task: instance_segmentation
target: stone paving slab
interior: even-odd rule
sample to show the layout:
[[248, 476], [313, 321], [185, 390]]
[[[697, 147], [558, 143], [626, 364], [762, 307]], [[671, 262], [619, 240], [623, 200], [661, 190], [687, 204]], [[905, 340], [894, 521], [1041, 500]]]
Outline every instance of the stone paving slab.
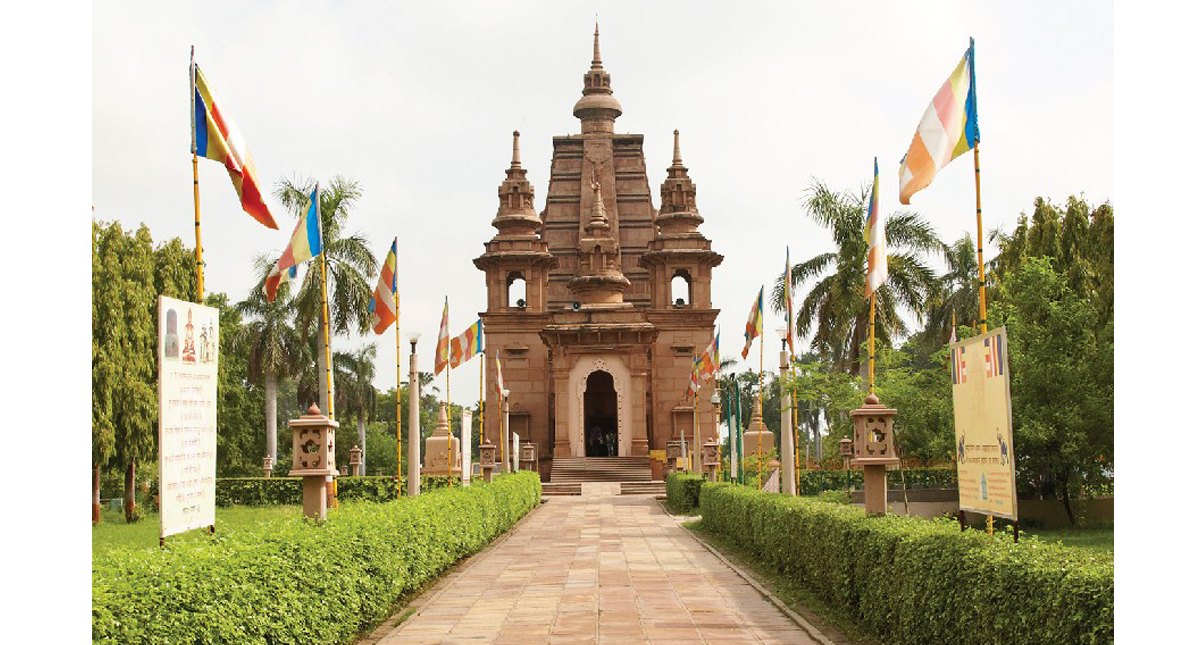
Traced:
[[379, 645], [472, 644], [588, 644], [592, 645], [725, 643], [732, 644], [817, 644], [815, 640], [694, 539], [649, 496], [619, 496], [602, 486], [579, 497], [554, 497], [531, 513], [502, 543], [468, 562], [453, 578], [434, 587], [415, 603], [421, 609], [379, 641]]

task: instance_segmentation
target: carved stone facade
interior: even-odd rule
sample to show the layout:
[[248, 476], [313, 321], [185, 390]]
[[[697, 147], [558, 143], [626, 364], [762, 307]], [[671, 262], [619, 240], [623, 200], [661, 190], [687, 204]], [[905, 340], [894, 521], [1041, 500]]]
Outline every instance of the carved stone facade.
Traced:
[[[696, 189], [682, 162], [677, 131], [674, 156], [661, 190], [661, 211], [652, 204], [641, 134], [614, 134], [614, 121], [623, 113], [600, 58], [598, 28], [591, 67], [584, 76], [583, 95], [573, 108], [581, 123], [581, 134], [554, 137], [549, 190], [542, 213], [534, 211], [534, 191], [520, 162], [518, 133], [514, 132], [513, 159], [499, 190], [500, 206], [492, 225], [498, 230], [474, 264], [487, 275], [488, 307], [482, 314], [487, 347], [487, 410], [499, 410], [495, 358], [499, 357], [510, 394], [510, 429], [538, 445], [540, 468], [546, 474], [555, 456], [646, 456], [649, 450], [661, 450], [683, 430], [692, 439], [693, 406], [684, 399], [694, 358], [711, 342], [718, 311], [711, 305], [711, 271], [723, 260], [697, 228], [703, 221], [696, 208]], [[698, 413], [702, 442], [716, 435], [711, 382], [700, 391]], [[492, 442], [499, 442], [499, 424], [487, 424]], [[672, 296], [673, 280], [681, 293]]]

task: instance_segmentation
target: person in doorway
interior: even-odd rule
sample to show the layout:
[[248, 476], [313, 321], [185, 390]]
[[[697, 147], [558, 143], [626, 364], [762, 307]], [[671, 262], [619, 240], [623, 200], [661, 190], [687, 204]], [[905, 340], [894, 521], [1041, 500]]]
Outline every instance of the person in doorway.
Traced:
[[602, 456], [603, 447], [601, 441], [600, 434], [600, 430], [598, 426], [593, 426], [589, 432], [590, 440], [590, 451], [591, 456]]
[[607, 451], [606, 456], [617, 456], [616, 437], [616, 432], [609, 432], [606, 437]]

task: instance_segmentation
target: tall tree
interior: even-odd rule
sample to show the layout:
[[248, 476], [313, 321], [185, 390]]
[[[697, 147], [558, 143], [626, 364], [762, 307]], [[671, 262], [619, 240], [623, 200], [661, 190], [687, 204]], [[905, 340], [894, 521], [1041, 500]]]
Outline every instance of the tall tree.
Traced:
[[373, 419], [377, 395], [373, 382], [375, 375], [376, 345], [363, 345], [351, 353], [339, 354], [335, 356], [335, 370], [339, 377], [337, 394], [339, 408], [344, 419], [355, 418], [357, 422], [358, 436], [358, 445], [363, 452], [359, 475], [366, 473], [366, 424]]
[[278, 422], [277, 418], [278, 380], [296, 375], [301, 367], [301, 360], [306, 354], [302, 350], [299, 336], [291, 322], [295, 314], [295, 306], [290, 294], [290, 283], [280, 284], [275, 302], [268, 301], [263, 292], [262, 287], [273, 263], [261, 257], [256, 263], [256, 268], [263, 277], [247, 296], [235, 306], [238, 313], [250, 319], [241, 327], [242, 341], [247, 349], [248, 377], [255, 382], [261, 382], [263, 386], [266, 453], [274, 463], [278, 458], [277, 443]]
[[[820, 357], [853, 374], [858, 374], [863, 364], [861, 351], [868, 332], [869, 314], [864, 295], [868, 245], [864, 235], [865, 216], [869, 190], [866, 185], [857, 192], [850, 191], [836, 192], [814, 178], [807, 192], [804, 207], [809, 218], [830, 231], [836, 250], [819, 254], [792, 267], [791, 277], [793, 290], [807, 279], [818, 279], [796, 313], [796, 332], [801, 338], [813, 331], [811, 347]], [[927, 253], [945, 254], [945, 246], [938, 239], [932, 227], [913, 211], [897, 211], [888, 216], [885, 226], [888, 248], [888, 279], [876, 293], [876, 340], [885, 345], [908, 331], [899, 313], [905, 308], [920, 319], [923, 314], [923, 301], [934, 284], [934, 274], [921, 257]], [[773, 286], [771, 301], [776, 312], [784, 310], [782, 273]]]
[[[320, 195], [320, 212], [323, 236], [323, 252], [327, 266], [328, 282], [329, 326], [332, 334], [365, 333], [373, 319], [368, 307], [373, 295], [372, 280], [377, 270], [377, 261], [365, 236], [358, 232], [350, 233], [348, 227], [352, 207], [363, 194], [357, 182], [338, 176], [331, 182], [322, 184]], [[323, 276], [319, 258], [313, 261], [296, 288], [297, 328], [306, 339], [314, 330], [318, 340], [317, 365], [322, 385], [318, 391], [321, 410], [328, 412], [329, 406], [324, 385], [327, 352], [325, 326], [321, 305]], [[293, 181], [284, 179], [277, 184], [276, 195], [290, 212], [297, 217], [303, 217], [309, 205], [309, 196], [315, 184], [312, 180]]]
[[976, 247], [974, 240], [968, 233], [947, 247], [945, 258], [948, 271], [934, 280], [923, 308], [926, 322], [923, 334], [931, 349], [940, 348], [949, 338], [952, 325], [976, 326], [979, 320], [978, 281]]

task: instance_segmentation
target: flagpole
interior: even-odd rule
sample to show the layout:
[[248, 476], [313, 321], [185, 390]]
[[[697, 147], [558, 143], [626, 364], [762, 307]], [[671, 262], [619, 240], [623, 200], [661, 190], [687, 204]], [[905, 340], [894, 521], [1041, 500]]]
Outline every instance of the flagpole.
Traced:
[[204, 299], [203, 276], [203, 267], [201, 237], [201, 229], [198, 172], [198, 151], [196, 141], [195, 107], [196, 83], [194, 56], [194, 46], [192, 46], [189, 73], [191, 85], [190, 99], [191, 109], [193, 168], [194, 227], [196, 244], [197, 302], [202, 304]]
[[[447, 438], [447, 453], [448, 457], [447, 466], [447, 488], [451, 487], [453, 452], [452, 448], [453, 428], [453, 416], [450, 395], [450, 373], [452, 369], [448, 361], [446, 367], [447, 377], [446, 375], [447, 387], [446, 386], [448, 431]], [[449, 341], [448, 339], [447, 350], [449, 356]]]
[[329, 316], [327, 290], [327, 251], [323, 237], [323, 225], [320, 206], [320, 191], [318, 182], [315, 193], [316, 215], [318, 219], [321, 241], [321, 290], [323, 323], [324, 331], [326, 368], [327, 412], [329, 420], [335, 420], [335, 406], [333, 392], [331, 353], [331, 338], [329, 324]]
[[480, 425], [479, 434], [479, 445], [482, 446], [484, 442], [485, 411], [484, 388], [484, 382], [486, 359], [486, 351], [482, 351], [481, 354], [479, 386], [479, 421]]
[[980, 323], [982, 333], [987, 333], [987, 315], [985, 281], [985, 272], [983, 258], [983, 233], [981, 203], [979, 151], [979, 142], [976, 138], [974, 149], [975, 183], [977, 231], [977, 255], [979, 290]]
[[403, 496], [404, 487], [402, 483], [403, 477], [402, 467], [403, 463], [403, 446], [401, 426], [401, 402], [402, 350], [401, 337], [398, 318], [399, 313], [398, 296], [398, 289], [394, 289], [393, 294], [393, 302], [396, 315], [395, 325], [396, 339], [396, 426], [397, 452], [397, 487], [398, 498]]
[[869, 395], [873, 395], [874, 391], [875, 373], [875, 312], [876, 298], [873, 290], [870, 297], [869, 322]]

